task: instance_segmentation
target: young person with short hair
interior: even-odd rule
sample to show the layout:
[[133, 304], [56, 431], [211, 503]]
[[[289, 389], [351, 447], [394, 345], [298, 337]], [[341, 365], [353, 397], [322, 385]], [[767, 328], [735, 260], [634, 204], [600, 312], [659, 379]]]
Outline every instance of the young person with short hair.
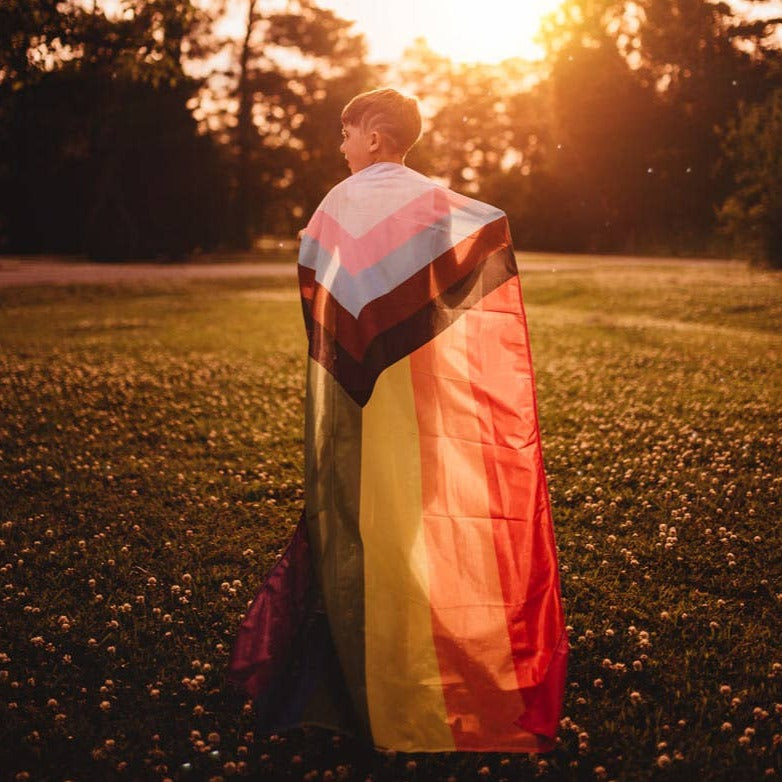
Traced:
[[393, 89], [386, 88], [360, 94], [352, 99], [344, 108], [341, 116], [343, 140], [340, 150], [346, 157], [351, 173], [355, 173], [369, 165], [379, 162], [403, 164], [407, 153], [421, 136], [422, 122], [417, 102], [414, 98], [405, 96]]
[[309, 346], [305, 438], [305, 509], [293, 540], [248, 613], [234, 651], [232, 674], [259, 700], [267, 727], [312, 722], [356, 734], [375, 746], [409, 752], [461, 751], [542, 752], [553, 748], [562, 703], [568, 644], [563, 619], [551, 512], [543, 465], [530, 350], [517, 267], [505, 215], [500, 209], [451, 191], [403, 165], [406, 153], [422, 132], [417, 102], [389, 88], [360, 94], [344, 107], [342, 150], [352, 174], [328, 193], [304, 229], [299, 256], [299, 281]]

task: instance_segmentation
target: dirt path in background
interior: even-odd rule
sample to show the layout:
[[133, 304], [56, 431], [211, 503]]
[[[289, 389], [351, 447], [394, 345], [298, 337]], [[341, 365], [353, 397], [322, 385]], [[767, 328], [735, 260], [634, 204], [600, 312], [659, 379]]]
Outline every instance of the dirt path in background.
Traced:
[[[186, 280], [229, 278], [245, 278], [296, 277], [296, 267], [293, 262], [260, 262], [138, 263], [95, 263], [44, 258], [33, 259], [9, 257], [0, 257], [0, 287], [42, 285], [107, 284], [179, 279]], [[637, 267], [653, 266], [673, 267], [742, 264], [734, 261], [669, 258], [654, 258], [623, 256], [575, 255], [534, 253], [518, 253], [519, 265], [523, 272], [576, 270], [605, 267]]]
[[0, 259], [0, 287], [44, 285], [93, 284], [107, 284], [167, 280], [192, 280], [225, 278], [296, 277], [296, 265], [290, 262], [163, 263], [97, 263], [62, 261], [54, 259], [37, 259], [33, 260], [5, 257]]

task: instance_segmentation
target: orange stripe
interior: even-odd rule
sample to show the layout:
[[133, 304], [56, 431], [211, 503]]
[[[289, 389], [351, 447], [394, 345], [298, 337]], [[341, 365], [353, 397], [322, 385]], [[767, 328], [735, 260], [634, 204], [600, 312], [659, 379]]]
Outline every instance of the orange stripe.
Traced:
[[457, 750], [504, 750], [535, 751], [540, 745], [535, 738], [515, 724], [524, 710], [508, 637], [506, 602], [496, 556], [479, 407], [475, 400], [467, 350], [485, 347], [470, 340], [468, 320], [484, 313], [472, 311], [410, 356], [420, 441], [424, 533], [429, 571], [429, 589], [434, 642], [438, 658], [448, 719]]

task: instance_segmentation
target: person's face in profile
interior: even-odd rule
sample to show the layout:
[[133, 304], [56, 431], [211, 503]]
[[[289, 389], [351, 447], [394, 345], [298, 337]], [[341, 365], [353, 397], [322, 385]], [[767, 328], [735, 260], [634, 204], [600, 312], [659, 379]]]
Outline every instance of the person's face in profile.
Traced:
[[343, 139], [340, 150], [346, 159], [352, 175], [375, 162], [377, 149], [379, 148], [379, 139], [376, 131], [365, 130], [358, 126], [350, 124], [344, 124], [342, 130]]

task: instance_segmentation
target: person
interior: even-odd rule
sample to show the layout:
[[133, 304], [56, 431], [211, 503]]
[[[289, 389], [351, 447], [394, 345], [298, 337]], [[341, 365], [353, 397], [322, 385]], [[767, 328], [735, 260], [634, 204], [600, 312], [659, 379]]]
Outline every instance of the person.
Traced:
[[518, 271], [505, 215], [499, 209], [454, 192], [405, 166], [406, 154], [422, 132], [417, 101], [389, 88], [356, 95], [344, 108], [342, 151], [352, 174], [328, 193], [303, 231], [299, 257], [299, 281], [309, 348], [305, 430], [305, 510], [290, 546], [265, 583], [239, 630], [230, 675], [254, 696], [268, 727], [313, 723], [349, 731], [377, 747], [408, 752], [464, 751], [541, 752], [553, 748], [563, 697], [568, 645], [562, 610], [552, 519], [542, 457], [533, 373]]
[[422, 123], [417, 101], [392, 89], [380, 89], [358, 95], [349, 102], [342, 112], [342, 142], [340, 149], [352, 174], [379, 162], [403, 165], [407, 153], [421, 135]]

